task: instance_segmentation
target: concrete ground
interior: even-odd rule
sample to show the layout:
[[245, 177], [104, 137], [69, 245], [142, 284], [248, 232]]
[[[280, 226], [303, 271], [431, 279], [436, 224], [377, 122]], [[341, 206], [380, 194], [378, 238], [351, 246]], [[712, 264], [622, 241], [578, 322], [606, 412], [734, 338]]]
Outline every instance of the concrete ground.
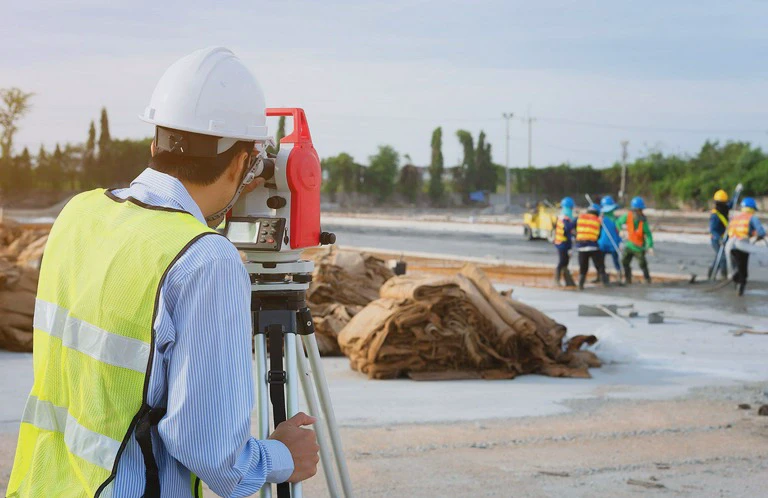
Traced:
[[[731, 326], [704, 322], [718, 320], [717, 309], [608, 296], [592, 292], [580, 293], [538, 289], [515, 289], [517, 297], [544, 310], [569, 327], [569, 334], [595, 333], [600, 339], [594, 349], [607, 365], [593, 371], [593, 379], [560, 379], [529, 375], [508, 381], [413, 382], [408, 380], [372, 381], [349, 369], [345, 358], [327, 358], [324, 362], [357, 497], [408, 496], [635, 496], [647, 494], [666, 496], [759, 496], [768, 484], [768, 419], [757, 415], [758, 406], [768, 402], [768, 362], [764, 360], [768, 336], [732, 334], [741, 324], [768, 330], [768, 319], [746, 315], [730, 314]], [[7, 483], [16, 437], [17, 421], [31, 382], [31, 355], [0, 352], [0, 489]], [[577, 305], [587, 303], [633, 304], [641, 316], [631, 319], [632, 327], [611, 318], [577, 317]], [[327, 496], [321, 474], [305, 484], [306, 496]], [[664, 325], [648, 325], [646, 313], [661, 310], [668, 312]], [[750, 404], [749, 409], [738, 409], [740, 403]]]

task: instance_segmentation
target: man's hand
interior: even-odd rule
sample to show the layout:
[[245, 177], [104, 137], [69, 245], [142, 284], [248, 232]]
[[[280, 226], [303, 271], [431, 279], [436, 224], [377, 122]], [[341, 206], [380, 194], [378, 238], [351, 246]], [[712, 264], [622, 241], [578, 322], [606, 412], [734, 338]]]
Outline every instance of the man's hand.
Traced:
[[314, 431], [310, 429], [305, 429], [301, 427], [314, 424], [317, 419], [301, 412], [278, 425], [276, 429], [268, 438], [280, 441], [287, 447], [291, 454], [294, 462], [294, 471], [287, 482], [295, 483], [303, 481], [317, 474], [317, 465], [319, 461], [319, 448]]
[[648, 255], [652, 257], [656, 256], [655, 255], [655, 252], [653, 248], [649, 248], [647, 251]]

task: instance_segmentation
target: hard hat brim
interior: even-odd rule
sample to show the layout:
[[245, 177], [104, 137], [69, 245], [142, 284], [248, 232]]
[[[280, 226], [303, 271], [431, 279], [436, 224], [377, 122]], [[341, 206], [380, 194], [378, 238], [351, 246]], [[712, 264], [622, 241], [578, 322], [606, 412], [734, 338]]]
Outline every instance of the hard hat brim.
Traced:
[[164, 122], [153, 119], [149, 119], [139, 113], [138, 118], [142, 121], [157, 126], [183, 131], [224, 138], [229, 138], [246, 141], [255, 141], [260, 142], [272, 139], [273, 137], [267, 134], [256, 134], [252, 135], [244, 134], [220, 133], [215, 133], [210, 130], [184, 126], [180, 126], [176, 124]]

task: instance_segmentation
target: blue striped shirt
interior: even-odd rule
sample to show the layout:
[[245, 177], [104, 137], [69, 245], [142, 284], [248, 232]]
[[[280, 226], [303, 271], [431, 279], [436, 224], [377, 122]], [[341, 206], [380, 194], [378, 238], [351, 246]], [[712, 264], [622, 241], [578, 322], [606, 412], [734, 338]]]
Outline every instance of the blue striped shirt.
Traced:
[[[218, 495], [228, 497], [244, 497], [256, 493], [265, 482], [284, 482], [294, 472], [293, 460], [286, 446], [277, 440], [256, 440], [250, 436], [250, 419], [254, 401], [250, 306], [250, 280], [237, 251], [229, 241], [220, 236], [205, 236], [193, 243], [169, 270], [160, 292], [155, 328], [156, 340], [147, 401], [152, 406], [167, 406], [167, 413], [153, 433], [153, 448], [158, 464], [163, 497], [191, 497], [191, 472], [198, 476]], [[120, 198], [132, 197], [147, 204], [185, 210], [205, 224], [202, 213], [179, 179], [147, 168], [126, 188], [114, 192]], [[141, 497], [146, 482], [144, 460], [134, 435], [130, 440], [118, 465], [112, 497]]]

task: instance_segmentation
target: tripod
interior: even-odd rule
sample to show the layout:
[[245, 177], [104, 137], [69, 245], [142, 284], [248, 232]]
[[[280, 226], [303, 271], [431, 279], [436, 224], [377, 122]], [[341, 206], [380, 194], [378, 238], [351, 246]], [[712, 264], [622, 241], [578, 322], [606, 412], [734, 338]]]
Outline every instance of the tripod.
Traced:
[[[263, 263], [247, 262], [246, 267], [251, 278], [252, 290], [251, 308], [253, 321], [255, 367], [254, 371], [258, 414], [258, 439], [266, 439], [270, 432], [270, 419], [269, 406], [272, 402], [274, 427], [299, 412], [298, 385], [300, 379], [310, 415], [317, 418], [315, 429], [320, 450], [320, 460], [329, 493], [332, 497], [353, 497], [351, 484], [326, 379], [322, 367], [311, 315], [305, 300], [314, 264], [309, 261], [301, 261]], [[277, 498], [302, 498], [302, 483], [284, 483], [277, 485]], [[259, 494], [263, 498], [272, 498], [272, 486], [266, 483]], [[343, 493], [339, 492], [335, 472], [339, 474]]]

